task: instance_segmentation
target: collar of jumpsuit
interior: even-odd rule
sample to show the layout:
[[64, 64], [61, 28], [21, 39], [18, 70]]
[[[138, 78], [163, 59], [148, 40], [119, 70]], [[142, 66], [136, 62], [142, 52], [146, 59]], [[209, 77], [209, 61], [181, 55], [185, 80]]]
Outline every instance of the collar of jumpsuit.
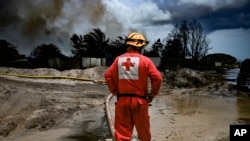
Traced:
[[130, 48], [128, 48], [126, 53], [136, 53], [141, 54], [141, 53], [129, 47]]

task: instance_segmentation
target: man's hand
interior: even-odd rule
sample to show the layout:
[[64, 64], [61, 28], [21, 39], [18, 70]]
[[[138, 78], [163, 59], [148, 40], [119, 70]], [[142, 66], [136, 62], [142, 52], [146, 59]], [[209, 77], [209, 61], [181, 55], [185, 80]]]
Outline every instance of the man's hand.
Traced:
[[151, 103], [154, 97], [150, 95], [149, 94], [146, 98], [149, 104], [150, 103]]

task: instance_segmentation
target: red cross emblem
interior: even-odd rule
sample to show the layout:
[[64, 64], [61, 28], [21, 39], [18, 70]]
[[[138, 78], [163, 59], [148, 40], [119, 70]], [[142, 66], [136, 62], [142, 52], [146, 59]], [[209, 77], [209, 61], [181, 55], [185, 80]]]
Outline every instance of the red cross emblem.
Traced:
[[127, 58], [126, 62], [122, 62], [122, 66], [125, 66], [126, 70], [125, 68], [126, 71], [130, 71], [130, 67], [134, 67], [134, 64], [136, 64], [131, 62], [131, 58]]

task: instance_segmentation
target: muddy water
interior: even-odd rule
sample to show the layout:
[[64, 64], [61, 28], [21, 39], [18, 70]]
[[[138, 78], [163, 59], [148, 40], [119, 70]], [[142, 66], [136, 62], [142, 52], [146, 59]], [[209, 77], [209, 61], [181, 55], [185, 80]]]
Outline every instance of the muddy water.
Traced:
[[104, 109], [94, 107], [92, 110], [89, 110], [87, 116], [75, 116], [75, 120], [76, 119], [83, 122], [75, 124], [73, 132], [72, 132], [64, 138], [61, 140], [66, 141], [105, 141], [105, 139], [107, 139], [111, 138], [111, 135], [109, 131], [109, 127], [107, 121]]
[[232, 124], [236, 122], [248, 124], [250, 124], [250, 97], [233, 97], [213, 96], [198, 96], [188, 95], [188, 96], [177, 98], [175, 102], [173, 103], [175, 107], [177, 112], [184, 115], [195, 113], [202, 113], [206, 114], [211, 117], [211, 120], [213, 120], [217, 122], [222, 122], [226, 119], [233, 121], [231, 122]]
[[232, 69], [226, 70], [224, 74], [223, 75], [228, 82], [232, 84], [236, 85], [236, 81], [238, 74], [240, 70], [239, 68], [236, 68]]
[[159, 96], [154, 102], [150, 109], [152, 126], [153, 140], [170, 140], [168, 141], [181, 140], [185, 141], [188, 140], [197, 141], [201, 140], [212, 141], [216, 141], [229, 140], [229, 129], [230, 125], [237, 124], [250, 124], [250, 97], [246, 95], [250, 93], [246, 92], [244, 93], [235, 91], [234, 94], [229, 94], [232, 96], [208, 95], [194, 95], [186, 94], [178, 96]]
[[[244, 124], [250, 124], [250, 97], [240, 97], [238, 99], [237, 97], [236, 103], [237, 109], [238, 119], [237, 117], [238, 122], [240, 122]], [[250, 95], [250, 93], [247, 94]]]
[[98, 141], [105, 141], [105, 139], [111, 138], [106, 120], [106, 117], [102, 117], [101, 123], [102, 122], [100, 126], [99, 126], [94, 129], [87, 131], [83, 131], [86, 129], [94, 123], [96, 121], [91, 120], [91, 119], [87, 121], [84, 121], [84, 123], [82, 123], [82, 130], [80, 130], [84, 132], [82, 132], [76, 133], [72, 135], [70, 135], [66, 137], [67, 141]]

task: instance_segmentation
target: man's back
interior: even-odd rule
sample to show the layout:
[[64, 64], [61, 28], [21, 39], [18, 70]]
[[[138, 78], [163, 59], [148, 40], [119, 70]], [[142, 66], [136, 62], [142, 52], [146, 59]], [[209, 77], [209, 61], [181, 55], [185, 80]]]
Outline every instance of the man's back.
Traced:
[[[157, 89], [159, 90], [161, 84], [162, 78], [160, 73], [157, 69], [153, 63], [148, 57], [144, 56], [139, 53], [132, 51], [128, 51], [128, 52], [122, 55], [117, 57], [114, 62], [110, 68], [106, 73], [106, 77], [111, 77], [116, 84], [117, 89], [118, 93], [133, 93], [138, 95], [143, 96], [147, 94], [148, 86], [148, 77], [150, 78], [153, 83], [152, 88], [156, 90], [157, 91], [152, 92], [155, 96], [158, 92]], [[109, 86], [109, 81], [107, 81], [107, 82]]]

